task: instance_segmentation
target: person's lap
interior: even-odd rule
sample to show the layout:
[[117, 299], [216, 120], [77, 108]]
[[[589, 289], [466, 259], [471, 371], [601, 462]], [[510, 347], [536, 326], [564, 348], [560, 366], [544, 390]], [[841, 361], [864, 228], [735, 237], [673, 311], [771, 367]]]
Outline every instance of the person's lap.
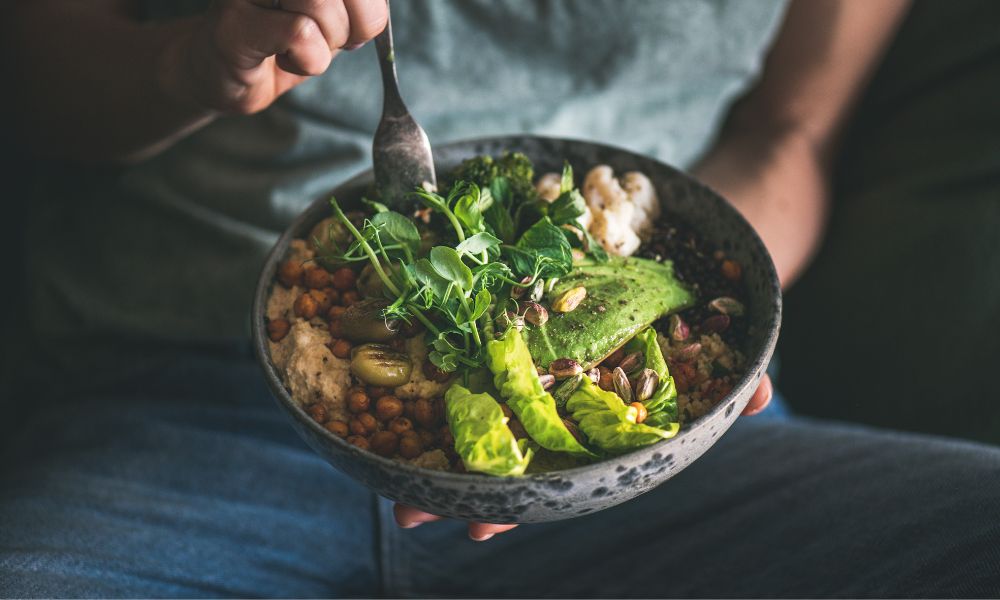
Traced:
[[866, 595], [993, 595], [1000, 591], [995, 545], [1000, 538], [1000, 451], [988, 447], [804, 423], [744, 420], [688, 470], [656, 490], [622, 506], [572, 521], [523, 526], [479, 545], [465, 538], [463, 523], [442, 522], [404, 531], [392, 525], [390, 506], [334, 470], [301, 444], [270, 397], [252, 361], [199, 360], [117, 388], [45, 407], [7, 445], [0, 473], [0, 593], [4, 596], [132, 596], [513, 595], [517, 596]]

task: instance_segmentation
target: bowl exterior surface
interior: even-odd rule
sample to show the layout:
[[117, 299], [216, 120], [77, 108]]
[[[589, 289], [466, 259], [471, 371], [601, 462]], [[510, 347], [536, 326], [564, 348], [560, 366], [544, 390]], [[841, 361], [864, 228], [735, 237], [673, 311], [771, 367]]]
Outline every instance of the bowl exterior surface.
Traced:
[[[466, 158], [482, 154], [498, 155], [508, 151], [522, 151], [534, 161], [537, 173], [561, 170], [564, 160], [570, 161], [579, 177], [593, 165], [608, 164], [618, 173], [636, 170], [649, 176], [667, 213], [676, 214], [703, 237], [740, 262], [746, 287], [750, 328], [746, 346], [741, 348], [747, 359], [747, 373], [712, 411], [683, 428], [676, 437], [599, 463], [557, 472], [510, 478], [440, 472], [421, 469], [360, 450], [315, 423], [290, 396], [270, 358], [263, 314], [275, 272], [292, 239], [304, 236], [316, 222], [329, 215], [327, 198], [318, 199], [287, 229], [267, 259], [256, 288], [252, 318], [253, 345], [272, 392], [304, 440], [329, 463], [384, 497], [439, 515], [465, 520], [498, 523], [524, 523], [557, 520], [584, 515], [617, 505], [662, 484], [701, 456], [735, 421], [758, 385], [774, 350], [780, 324], [781, 294], [773, 264], [764, 246], [749, 224], [722, 198], [687, 175], [659, 161], [620, 149], [581, 141], [525, 136], [511, 136], [457, 142], [434, 148], [438, 173], [446, 172]], [[370, 170], [339, 186], [333, 193], [344, 204], [354, 204], [373, 182]]]

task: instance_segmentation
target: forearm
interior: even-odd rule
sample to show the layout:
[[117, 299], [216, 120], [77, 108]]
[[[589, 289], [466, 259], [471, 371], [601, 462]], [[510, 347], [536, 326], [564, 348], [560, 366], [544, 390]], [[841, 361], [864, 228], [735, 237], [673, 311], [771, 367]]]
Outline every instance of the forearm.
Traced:
[[194, 20], [183, 20], [162, 24], [142, 24], [121, 13], [93, 7], [89, 2], [35, 2], [19, 4], [12, 18], [16, 25], [9, 38], [15, 58], [9, 91], [16, 116], [15, 123], [19, 145], [37, 156], [92, 162], [127, 162], [148, 156], [213, 119], [213, 113], [171, 91], [168, 81], [184, 76], [179, 71], [184, 68], [179, 42], [194, 32]]

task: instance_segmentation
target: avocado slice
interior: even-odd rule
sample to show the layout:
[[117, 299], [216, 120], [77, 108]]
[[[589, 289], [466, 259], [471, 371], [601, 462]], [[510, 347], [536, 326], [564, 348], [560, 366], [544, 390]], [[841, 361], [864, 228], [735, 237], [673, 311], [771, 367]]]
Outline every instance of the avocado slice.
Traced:
[[587, 290], [586, 299], [568, 314], [550, 311], [548, 320], [542, 327], [527, 327], [522, 334], [536, 365], [546, 367], [557, 358], [572, 358], [589, 370], [640, 331], [662, 316], [687, 308], [695, 303], [695, 294], [674, 276], [672, 261], [659, 262], [649, 259], [612, 257], [606, 262], [583, 261], [575, 264], [572, 273], [559, 280], [545, 298], [552, 299], [572, 288], [582, 286]]

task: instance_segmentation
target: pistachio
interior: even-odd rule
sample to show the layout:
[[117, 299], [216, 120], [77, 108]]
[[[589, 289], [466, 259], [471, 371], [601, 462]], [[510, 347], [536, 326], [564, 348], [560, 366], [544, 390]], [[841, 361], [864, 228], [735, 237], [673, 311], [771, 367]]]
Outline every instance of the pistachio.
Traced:
[[546, 281], [545, 289], [545, 293], [551, 293], [555, 286], [560, 279], [557, 277], [553, 277]]
[[356, 377], [369, 385], [375, 386], [396, 387], [404, 384], [409, 380], [412, 370], [412, 364], [408, 355], [398, 352], [387, 346], [378, 344], [364, 344], [354, 348], [351, 353], [351, 361], [350, 370]]
[[629, 373], [644, 365], [644, 356], [642, 352], [638, 351], [626, 355], [617, 366], [621, 369], [626, 373]]
[[526, 307], [523, 317], [525, 321], [537, 327], [544, 325], [548, 319], [548, 312], [544, 306], [536, 302], [530, 301], [524, 303]]
[[583, 373], [583, 367], [575, 360], [568, 358], [560, 358], [551, 362], [549, 366], [549, 373], [557, 379], [563, 379]]
[[612, 373], [613, 380], [615, 391], [620, 398], [625, 402], [628, 403], [632, 402], [632, 390], [631, 385], [624, 370], [620, 367], [616, 367]]
[[593, 383], [597, 384], [600, 379], [600, 371], [598, 367], [593, 367], [587, 372], [587, 376]]
[[578, 286], [570, 289], [559, 295], [552, 303], [552, 309], [557, 312], [562, 313], [567, 313], [572, 311], [578, 307], [582, 301], [586, 298], [587, 292], [586, 288], [582, 286]]
[[720, 297], [713, 300], [708, 303], [709, 308], [724, 315], [737, 316], [742, 316], [745, 311], [743, 304], [731, 297]]
[[705, 333], [721, 333], [729, 328], [731, 321], [730, 316], [723, 314], [719, 314], [706, 318], [701, 324], [701, 330]]
[[636, 400], [643, 402], [649, 399], [654, 394], [658, 387], [659, 383], [659, 376], [657, 372], [652, 369], [646, 368], [641, 371], [636, 380], [635, 391]]
[[541, 384], [543, 389], [547, 390], [555, 384], [556, 380], [555, 376], [551, 374], [542, 374], [544, 375], [539, 375], [538, 379]]
[[511, 294], [513, 298], [518, 299], [523, 296], [527, 289], [527, 288], [523, 286], [530, 282], [532, 278], [529, 276], [525, 276], [520, 280], [522, 286], [514, 286], [512, 289]]
[[539, 301], [543, 298], [545, 291], [545, 280], [540, 278], [535, 283], [531, 290], [529, 295], [529, 299], [535, 302]]
[[353, 304], [346, 309], [340, 319], [344, 336], [352, 341], [371, 342], [385, 342], [394, 338], [399, 334], [400, 322], [394, 319], [385, 319], [382, 313], [389, 304], [387, 300], [373, 299], [366, 299]]
[[684, 341], [690, 336], [690, 327], [679, 315], [675, 314], [669, 317], [668, 326], [668, 333], [671, 339], [677, 341]]
[[570, 397], [579, 387], [583, 381], [583, 375], [580, 374], [566, 379], [556, 387], [552, 394], [556, 402], [557, 406], [562, 407], [567, 403]]
[[700, 353], [702, 349], [702, 345], [698, 342], [694, 342], [678, 349], [674, 355], [675, 359], [682, 362], [688, 362], [695, 359]]

